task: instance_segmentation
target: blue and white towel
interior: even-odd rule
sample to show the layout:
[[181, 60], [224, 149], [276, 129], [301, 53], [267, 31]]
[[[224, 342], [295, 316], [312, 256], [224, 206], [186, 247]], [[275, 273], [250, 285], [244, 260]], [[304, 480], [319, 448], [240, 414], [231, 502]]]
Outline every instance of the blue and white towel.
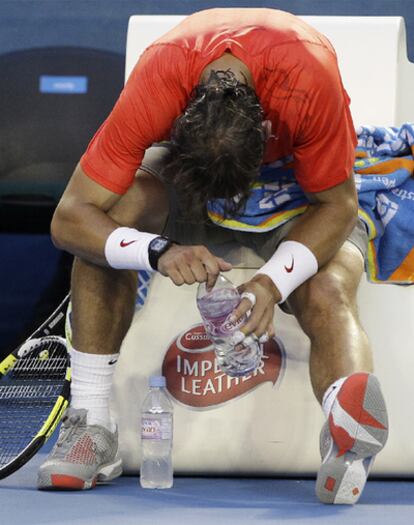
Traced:
[[[414, 284], [414, 124], [404, 124], [401, 128], [364, 126], [357, 130], [358, 140], [354, 169], [359, 198], [360, 217], [367, 226], [370, 239], [366, 263], [367, 278], [372, 282], [389, 282], [397, 284]], [[305, 211], [308, 204], [307, 199], [294, 177], [292, 158], [287, 158], [263, 167], [260, 176], [254, 185], [243, 214], [233, 219], [223, 219], [223, 201], [218, 199], [209, 203], [208, 212], [212, 221], [226, 228], [259, 233], [272, 230]]]

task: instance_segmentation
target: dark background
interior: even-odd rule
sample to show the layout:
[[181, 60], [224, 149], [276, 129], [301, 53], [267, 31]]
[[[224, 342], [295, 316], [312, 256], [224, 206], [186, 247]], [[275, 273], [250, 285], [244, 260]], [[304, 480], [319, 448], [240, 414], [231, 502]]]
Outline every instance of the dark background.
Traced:
[[[102, 50], [117, 54], [123, 60], [128, 19], [132, 14], [186, 14], [211, 7], [270, 7], [282, 9], [301, 15], [403, 16], [406, 22], [408, 41], [408, 53], [410, 60], [414, 62], [414, 0], [308, 0], [262, 1], [248, 0], [211, 2], [200, 0], [154, 0], [148, 1], [112, 0], [1, 0], [0, 5], [0, 56], [20, 50], [60, 46], [72, 46]], [[43, 316], [57, 298], [65, 292], [70, 261], [62, 256], [52, 245], [48, 233], [10, 232], [0, 232], [0, 353], [5, 353]], [[123, 83], [119, 72], [119, 86]], [[0, 73], [0, 83], [4, 81]]]
[[301, 15], [404, 16], [407, 27], [409, 46], [409, 55], [414, 62], [414, 0], [293, 0], [269, 1], [246, 0], [232, 1], [175, 0], [1, 0], [0, 5], [0, 53], [34, 46], [71, 45], [100, 48], [124, 54], [127, 24], [129, 16], [133, 14], [185, 14], [212, 7], [269, 7], [283, 9]]

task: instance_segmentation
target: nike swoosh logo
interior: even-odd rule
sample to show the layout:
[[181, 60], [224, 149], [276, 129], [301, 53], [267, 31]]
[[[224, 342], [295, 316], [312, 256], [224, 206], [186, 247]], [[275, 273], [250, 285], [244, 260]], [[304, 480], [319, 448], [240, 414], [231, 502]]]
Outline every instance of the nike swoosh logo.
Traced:
[[126, 247], [132, 244], [133, 243], [137, 242], [137, 240], [128, 241], [127, 243], [124, 239], [120, 242], [120, 246], [122, 247]]
[[293, 271], [294, 267], [294, 258], [295, 257], [291, 256], [292, 257], [292, 261], [290, 267], [288, 267], [285, 265], [284, 267], [287, 273], [291, 273]]
[[116, 361], [119, 359], [115, 359], [110, 361], [109, 360], [108, 365], [112, 365], [118, 362]]

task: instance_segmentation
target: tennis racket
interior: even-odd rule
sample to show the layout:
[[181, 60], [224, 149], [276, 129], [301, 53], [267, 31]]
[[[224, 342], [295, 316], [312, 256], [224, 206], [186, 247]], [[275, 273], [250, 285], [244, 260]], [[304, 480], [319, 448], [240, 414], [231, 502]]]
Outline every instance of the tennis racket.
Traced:
[[0, 364], [0, 480], [16, 471], [32, 458], [52, 434], [59, 422], [69, 402], [70, 388], [70, 361], [65, 339], [61, 336], [64, 332], [66, 310], [70, 299], [68, 295], [46, 321], [21, 345], [4, 359]]

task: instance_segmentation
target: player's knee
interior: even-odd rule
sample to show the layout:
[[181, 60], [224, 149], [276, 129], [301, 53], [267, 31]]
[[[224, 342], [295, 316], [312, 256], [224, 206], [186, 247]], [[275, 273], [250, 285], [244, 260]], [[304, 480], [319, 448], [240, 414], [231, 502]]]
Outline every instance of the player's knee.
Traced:
[[347, 284], [344, 277], [340, 274], [324, 272], [322, 271], [317, 274], [306, 283], [306, 290], [300, 314], [300, 318], [301, 324], [307, 334], [311, 337], [322, 329], [325, 330], [328, 323], [334, 318], [338, 319], [344, 313], [348, 312], [351, 307], [351, 300], [349, 296]]

